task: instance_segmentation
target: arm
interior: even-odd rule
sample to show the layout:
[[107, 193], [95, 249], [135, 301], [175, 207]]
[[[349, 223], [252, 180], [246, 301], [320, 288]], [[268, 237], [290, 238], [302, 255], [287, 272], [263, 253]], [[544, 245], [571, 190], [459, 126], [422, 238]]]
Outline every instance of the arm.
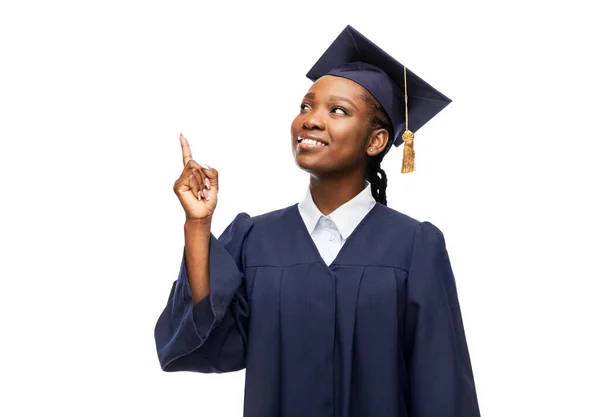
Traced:
[[195, 263], [197, 259], [191, 262], [187, 260], [187, 252], [184, 253], [178, 278], [173, 284], [167, 303], [155, 326], [155, 341], [161, 368], [166, 372], [183, 371], [214, 373], [237, 371], [245, 367], [248, 332], [249, 311], [244, 280], [244, 247], [247, 235], [253, 226], [253, 219], [243, 212], [236, 217], [218, 240], [210, 233], [207, 257], [197, 256], [208, 262], [210, 270], [208, 277], [210, 285], [205, 282], [200, 284], [211, 289], [208, 294], [196, 302], [193, 295], [191, 277], [186, 265]]
[[192, 220], [187, 220], [184, 225], [185, 243], [185, 258], [190, 288], [194, 304], [196, 304], [209, 294], [210, 287], [209, 282], [209, 250], [211, 234], [210, 229], [211, 225], [210, 221]]
[[243, 281], [243, 248], [246, 236], [252, 225], [252, 220], [247, 214], [239, 215], [218, 240], [210, 233], [211, 220], [217, 204], [218, 182], [218, 170], [193, 161], [189, 142], [180, 134], [184, 169], [173, 188], [186, 213], [185, 234], [185, 248], [178, 278], [173, 284], [166, 306], [157, 321], [154, 331], [157, 352], [161, 367], [165, 371], [225, 372], [242, 369], [245, 365], [245, 357], [249, 311]]
[[404, 351], [409, 377], [410, 388], [409, 413], [410, 417], [480, 417], [474, 381], [458, 298], [455, 280], [451, 267], [442, 232], [430, 223], [424, 221], [416, 232], [411, 265], [407, 285], [407, 298], [405, 320]]
[[212, 217], [217, 205], [219, 183], [218, 178], [218, 171], [203, 164], [200, 164], [193, 160], [190, 144], [181, 133], [180, 140], [184, 169], [174, 185], [173, 189], [179, 200], [186, 214], [186, 220], [184, 228], [185, 240], [186, 267], [189, 274], [189, 284], [193, 297], [194, 305], [209, 294], [209, 258], [210, 232]]

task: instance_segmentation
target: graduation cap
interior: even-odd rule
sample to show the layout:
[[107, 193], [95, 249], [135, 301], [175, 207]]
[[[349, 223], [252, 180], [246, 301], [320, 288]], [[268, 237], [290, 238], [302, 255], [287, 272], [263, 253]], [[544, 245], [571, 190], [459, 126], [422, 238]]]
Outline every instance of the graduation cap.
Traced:
[[[439, 92], [352, 27], [348, 25], [335, 40], [306, 75], [312, 82], [325, 75], [332, 75], [347, 78], [359, 84], [371, 93], [383, 107], [391, 121], [394, 131], [390, 142], [397, 146], [405, 142], [402, 173], [414, 171], [414, 163], [413, 134], [451, 102], [449, 98]], [[409, 115], [411, 131], [408, 129]]]

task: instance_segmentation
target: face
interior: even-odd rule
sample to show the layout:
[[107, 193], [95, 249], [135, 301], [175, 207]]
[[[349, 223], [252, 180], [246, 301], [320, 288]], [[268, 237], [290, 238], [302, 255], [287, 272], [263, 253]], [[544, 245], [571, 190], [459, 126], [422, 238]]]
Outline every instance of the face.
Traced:
[[292, 149], [297, 165], [303, 170], [316, 175], [341, 174], [356, 170], [366, 170], [368, 148], [373, 145], [370, 140], [370, 117], [372, 109], [360, 96], [367, 93], [362, 86], [345, 78], [327, 75], [320, 78], [313, 84], [302, 101], [300, 112], [293, 121], [291, 127]]

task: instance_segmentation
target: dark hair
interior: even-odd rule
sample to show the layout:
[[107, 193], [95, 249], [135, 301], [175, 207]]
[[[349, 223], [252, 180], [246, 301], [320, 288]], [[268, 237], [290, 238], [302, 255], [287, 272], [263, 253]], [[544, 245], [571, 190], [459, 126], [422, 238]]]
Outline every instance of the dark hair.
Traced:
[[382, 128], [388, 132], [389, 137], [387, 146], [382, 152], [375, 156], [369, 158], [366, 174], [366, 180], [370, 182], [372, 194], [375, 200], [383, 205], [387, 205], [386, 191], [387, 185], [387, 177], [385, 172], [381, 167], [381, 163], [384, 157], [390, 149], [393, 141], [393, 128], [390, 120], [386, 112], [377, 100], [368, 92], [360, 97], [373, 108], [370, 120], [370, 131]]

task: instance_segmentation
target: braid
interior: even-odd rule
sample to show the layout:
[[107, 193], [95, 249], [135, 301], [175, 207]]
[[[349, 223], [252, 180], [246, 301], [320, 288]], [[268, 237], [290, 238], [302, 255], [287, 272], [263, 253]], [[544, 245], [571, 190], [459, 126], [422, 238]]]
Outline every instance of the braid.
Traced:
[[381, 167], [381, 162], [385, 153], [381, 151], [381, 153], [371, 158], [368, 164], [366, 178], [371, 184], [371, 191], [373, 196], [376, 201], [384, 205], [387, 205], [386, 191], [387, 185], [387, 176], [385, 172]]
[[390, 120], [386, 112], [380, 104], [370, 93], [367, 92], [360, 97], [366, 102], [371, 105], [373, 110], [370, 122], [370, 129], [373, 130], [382, 128], [387, 130], [389, 137], [388, 143], [385, 149], [380, 153], [374, 157], [370, 157], [367, 165], [366, 180], [370, 182], [372, 194], [375, 200], [383, 205], [387, 205], [386, 189], [387, 187], [387, 176], [385, 172], [381, 167], [381, 163], [384, 157], [390, 149], [393, 141], [393, 128]]

